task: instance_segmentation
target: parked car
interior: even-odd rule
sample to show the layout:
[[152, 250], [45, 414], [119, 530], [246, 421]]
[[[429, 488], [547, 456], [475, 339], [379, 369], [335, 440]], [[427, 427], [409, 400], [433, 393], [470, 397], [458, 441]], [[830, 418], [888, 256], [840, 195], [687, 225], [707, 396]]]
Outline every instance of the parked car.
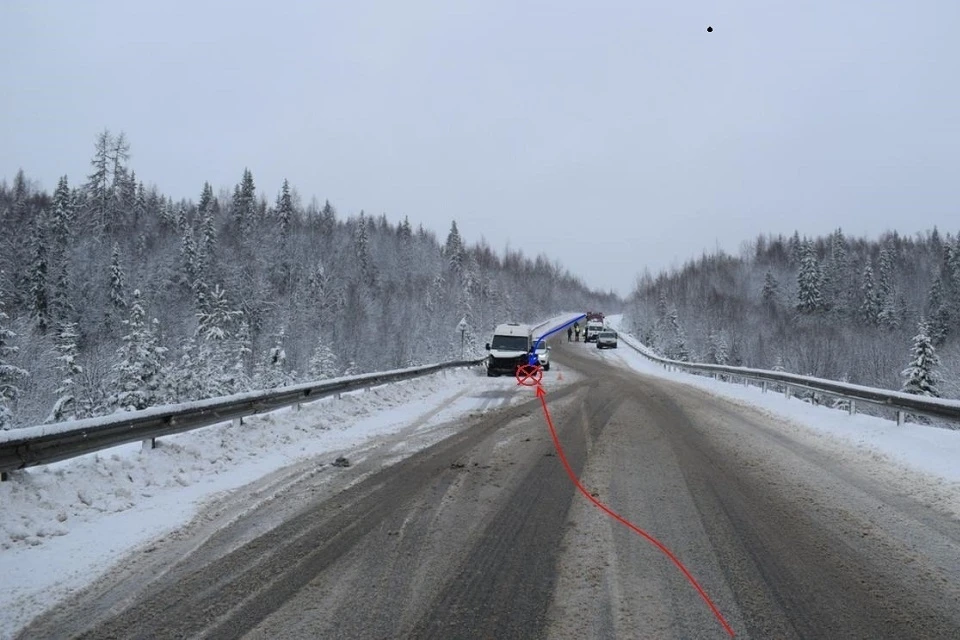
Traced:
[[542, 340], [538, 342], [536, 352], [539, 362], [545, 371], [550, 371], [550, 352], [551, 348], [546, 344], [546, 342]]
[[598, 349], [607, 348], [617, 348], [618, 342], [617, 333], [611, 330], [606, 329], [599, 332], [596, 340]]

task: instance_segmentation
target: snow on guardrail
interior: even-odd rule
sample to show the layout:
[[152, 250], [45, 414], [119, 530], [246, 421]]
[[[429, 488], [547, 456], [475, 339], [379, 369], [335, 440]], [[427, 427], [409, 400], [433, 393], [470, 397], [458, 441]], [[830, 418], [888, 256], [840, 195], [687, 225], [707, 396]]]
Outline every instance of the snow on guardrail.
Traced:
[[847, 408], [851, 414], [856, 413], [856, 400], [896, 410], [898, 423], [902, 424], [907, 414], [919, 414], [960, 423], [960, 401], [922, 396], [785, 372], [714, 364], [682, 362], [660, 356], [633, 336], [618, 328], [619, 339], [645, 357], [664, 366], [692, 373], [717, 377], [721, 374], [735, 377], [746, 381], [751, 380], [760, 381], [765, 391], [768, 384], [774, 383], [785, 387], [784, 392], [788, 398], [797, 387], [847, 399], [851, 402]]
[[0, 433], [0, 473], [42, 464], [47, 464], [131, 442], [150, 440], [289, 406], [298, 405], [332, 395], [422, 376], [448, 369], [482, 364], [483, 359], [465, 361], [457, 361], [347, 377], [250, 392], [180, 404], [154, 407], [139, 411], [121, 412], [95, 418], [13, 430]]

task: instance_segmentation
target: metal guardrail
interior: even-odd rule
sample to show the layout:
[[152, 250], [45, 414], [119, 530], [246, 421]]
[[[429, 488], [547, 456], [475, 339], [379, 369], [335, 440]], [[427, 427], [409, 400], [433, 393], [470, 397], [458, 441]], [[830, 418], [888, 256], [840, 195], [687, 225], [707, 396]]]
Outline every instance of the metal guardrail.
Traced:
[[765, 393], [771, 383], [783, 386], [786, 397], [792, 397], [794, 389], [803, 389], [849, 400], [848, 412], [855, 415], [857, 401], [879, 406], [896, 411], [898, 424], [902, 425], [907, 414], [916, 414], [960, 423], [960, 401], [921, 396], [788, 373], [741, 367], [683, 362], [661, 357], [631, 336], [618, 332], [622, 341], [643, 356], [666, 367], [702, 375], [716, 377], [723, 375], [742, 379], [745, 385], [757, 380]]
[[305, 403], [346, 392], [419, 377], [449, 369], [474, 366], [484, 363], [484, 359], [459, 361], [371, 374], [344, 379], [296, 385], [275, 389], [245, 393], [176, 405], [166, 405], [138, 411], [59, 424], [44, 425], [0, 433], [0, 473], [56, 462], [131, 442], [146, 441], [256, 414]]

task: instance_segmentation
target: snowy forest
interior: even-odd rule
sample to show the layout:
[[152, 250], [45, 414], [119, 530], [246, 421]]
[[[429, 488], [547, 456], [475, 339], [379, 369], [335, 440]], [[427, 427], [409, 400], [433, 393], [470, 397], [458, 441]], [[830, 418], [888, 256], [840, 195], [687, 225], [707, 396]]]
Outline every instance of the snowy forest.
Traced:
[[960, 399], [960, 237], [934, 230], [909, 239], [891, 231], [875, 241], [847, 237], [839, 228], [828, 237], [802, 238], [795, 232], [791, 238], [762, 236], [744, 246], [740, 255], [706, 254], [676, 270], [655, 277], [647, 273], [639, 278], [627, 304], [626, 316], [635, 333], [660, 353], [677, 359], [779, 370], [883, 388]]
[[459, 320], [467, 318], [466, 357], [478, 357], [495, 324], [511, 320], [534, 321], [563, 311], [592, 308], [617, 309], [622, 303], [615, 294], [592, 291], [558, 264], [541, 255], [532, 260], [518, 250], [495, 251], [484, 242], [467, 243], [453, 221], [445, 241], [410, 221], [363, 213], [343, 218], [329, 202], [304, 201], [288, 183], [273, 185], [270, 198], [257, 189], [252, 172], [244, 169], [233, 189], [218, 190], [198, 180], [197, 199], [176, 201], [147, 186], [130, 165], [131, 149], [125, 135], [104, 131], [96, 137], [90, 174], [78, 182], [62, 176], [52, 194], [40, 190], [21, 170], [11, 184], [0, 185], [0, 428], [9, 429], [333, 377], [460, 358]]

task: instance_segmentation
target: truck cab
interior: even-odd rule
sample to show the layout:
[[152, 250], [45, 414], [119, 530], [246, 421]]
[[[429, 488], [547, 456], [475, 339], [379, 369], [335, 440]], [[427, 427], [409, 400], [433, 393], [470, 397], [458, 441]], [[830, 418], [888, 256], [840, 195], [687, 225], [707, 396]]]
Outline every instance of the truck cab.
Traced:
[[487, 362], [487, 376], [495, 376], [503, 374], [515, 375], [519, 367], [528, 363], [529, 353], [533, 345], [532, 328], [528, 325], [516, 323], [505, 323], [497, 326], [491, 342], [486, 344], [486, 348], [490, 353]]

